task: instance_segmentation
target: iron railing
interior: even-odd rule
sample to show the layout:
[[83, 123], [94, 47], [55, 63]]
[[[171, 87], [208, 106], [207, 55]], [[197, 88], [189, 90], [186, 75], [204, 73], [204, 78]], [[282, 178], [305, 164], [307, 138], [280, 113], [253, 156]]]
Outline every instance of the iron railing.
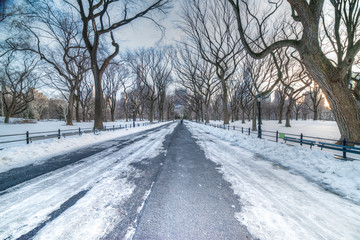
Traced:
[[[285, 132], [262, 130], [262, 138], [272, 141], [276, 142], [285, 143], [288, 145], [293, 145], [297, 143], [301, 145], [309, 145], [308, 142], [312, 141], [315, 143], [310, 147], [312, 150], [312, 146], [316, 146], [322, 150], [325, 150], [334, 153], [335, 157], [350, 160], [360, 160], [360, 147], [360, 143], [356, 142], [348, 141], [344, 139], [340, 141], [337, 139], [333, 139], [309, 136], [302, 134], [297, 134]], [[243, 134], [252, 135], [258, 135], [258, 131], [253, 131], [249, 128], [240, 127], [232, 125], [216, 124], [208, 124], [204, 124], [210, 126], [227, 130], [237, 131]], [[338, 155], [339, 151], [343, 154]], [[296, 141], [291, 140], [296, 138]]]
[[29, 144], [34, 141], [40, 140], [44, 140], [54, 138], [59, 138], [57, 139], [65, 138], [69, 136], [80, 135], [88, 133], [92, 133], [96, 134], [102, 131], [113, 131], [122, 129], [126, 129], [136, 127], [145, 126], [150, 124], [150, 122], [145, 122], [143, 123], [137, 123], [134, 125], [132, 123], [108, 126], [104, 126], [104, 129], [100, 130], [91, 128], [85, 128], [63, 129], [59, 129], [51, 131], [31, 132], [27, 131], [26, 133], [12, 134], [0, 135], [0, 147], [3, 147], [12, 143], [16, 143], [23, 142]]

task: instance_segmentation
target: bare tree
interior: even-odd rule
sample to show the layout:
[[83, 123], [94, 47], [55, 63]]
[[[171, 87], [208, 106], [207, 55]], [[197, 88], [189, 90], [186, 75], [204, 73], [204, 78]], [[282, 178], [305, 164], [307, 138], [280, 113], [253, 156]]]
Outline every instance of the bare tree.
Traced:
[[172, 68], [170, 52], [170, 48], [162, 47], [164, 48], [151, 49], [151, 58], [153, 63], [153, 67], [151, 69], [150, 74], [156, 89], [158, 97], [157, 99], [158, 103], [159, 121], [164, 121], [164, 106], [166, 95], [167, 90], [172, 80], [171, 76]]
[[174, 68], [176, 72], [178, 77], [178, 81], [182, 87], [186, 90], [186, 94], [182, 94], [177, 96], [179, 98], [186, 104], [186, 108], [196, 113], [196, 120], [200, 119], [201, 111], [201, 104], [199, 104], [199, 99], [202, 99], [201, 95], [200, 97], [199, 84], [196, 82], [199, 81], [197, 73], [200, 59], [200, 56], [192, 53], [185, 43], [181, 46], [180, 46], [177, 54], [173, 56], [173, 60]]
[[236, 103], [241, 110], [241, 115], [242, 123], [245, 123], [245, 115], [250, 116], [250, 110], [252, 107], [251, 102], [252, 104], [253, 99], [253, 95], [251, 93], [251, 83], [249, 74], [248, 69], [244, 68], [242, 73], [241, 74], [238, 78], [238, 80], [235, 97], [236, 99]]
[[236, 33], [236, 27], [234, 24], [235, 17], [228, 5], [221, 1], [210, 1], [190, 0], [184, 8], [184, 17], [182, 29], [189, 38], [194, 46], [200, 53], [203, 59], [215, 66], [215, 72], [219, 81], [221, 82], [223, 97], [223, 112], [224, 124], [229, 124], [228, 101], [228, 96], [227, 81], [231, 79], [241, 58], [242, 47], [240, 43], [239, 37]]
[[115, 122], [115, 112], [117, 99], [117, 95], [122, 85], [122, 83], [126, 81], [126, 80], [129, 76], [129, 72], [128, 70], [123, 64], [119, 63], [112, 63], [106, 70], [104, 74], [103, 83], [104, 94], [106, 105], [108, 105], [110, 109], [111, 117], [111, 121]]
[[[286, 34], [279, 34], [276, 39], [266, 40], [265, 35], [270, 32], [268, 28], [271, 20], [278, 16], [274, 15], [284, 1], [270, 1], [265, 4], [269, 7], [269, 11], [262, 11], [266, 15], [253, 11], [249, 0], [227, 0], [232, 6], [237, 17], [238, 27], [242, 42], [248, 53], [254, 58], [263, 58], [278, 48], [290, 47], [297, 50], [308, 72], [320, 87], [328, 100], [339, 128], [342, 137], [352, 141], [360, 142], [360, 109], [359, 100], [348, 87], [353, 65], [360, 50], [359, 27], [360, 9], [358, 0], [330, 0], [328, 6], [330, 10], [325, 10], [325, 0], [287, 0], [292, 9], [288, 8], [287, 16], [292, 18], [291, 22], [288, 18], [280, 28], [283, 33], [301, 30], [301, 34], [294, 34], [290, 36]], [[252, 24], [252, 29], [258, 29], [254, 35], [249, 35], [245, 28]], [[332, 56], [336, 55], [336, 61]], [[254, 5], [256, 2], [251, 1]]]
[[[26, 22], [19, 22], [19, 27], [33, 37], [36, 43], [34, 46], [27, 44], [27, 39], [19, 39], [11, 38], [7, 39], [8, 44], [14, 49], [20, 51], [30, 51], [39, 55], [41, 59], [48, 64], [56, 76], [49, 78], [51, 81], [50, 85], [61, 92], [64, 97], [68, 102], [67, 125], [73, 125], [74, 109], [74, 104], [76, 95], [76, 91], [83, 78], [85, 72], [89, 70], [88, 58], [85, 49], [82, 45], [81, 34], [80, 28], [78, 27], [79, 23], [69, 11], [61, 10], [56, 10], [53, 4], [47, 1], [38, 1], [34, 2], [29, 0], [29, 9], [31, 6], [33, 12], [32, 17], [33, 21], [29, 24]], [[50, 40], [51, 44], [44, 44], [49, 42]]]
[[297, 101], [294, 101], [295, 115], [295, 120], [297, 121], [299, 119], [300, 111], [301, 111], [304, 104], [304, 95], [305, 94], [301, 95], [302, 96], [298, 98]]
[[310, 89], [310, 91], [306, 94], [309, 98], [310, 102], [305, 102], [305, 103], [309, 109], [311, 111], [314, 113], [313, 120], [318, 120], [319, 105], [324, 99], [322, 92], [319, 86], [315, 83], [314, 84], [314, 85], [309, 87]]
[[21, 54], [11, 53], [1, 62], [0, 69], [1, 97], [5, 115], [5, 123], [9, 123], [9, 118], [15, 114], [18, 114], [23, 112], [27, 109], [28, 105], [34, 98], [34, 90], [38, 81], [41, 76], [35, 72], [38, 65], [39, 60], [35, 57], [29, 53]]
[[82, 112], [82, 118], [83, 122], [90, 120], [90, 111], [92, 111], [94, 106], [93, 93], [93, 82], [88, 78], [90, 77], [85, 77], [85, 80], [80, 83], [79, 90], [80, 88], [79, 95], [79, 101], [81, 106]]
[[142, 97], [144, 98], [144, 102], [149, 112], [148, 113], [149, 121], [153, 122], [154, 118], [154, 114], [156, 109], [156, 103], [157, 103], [159, 114], [159, 120], [161, 120], [163, 112], [163, 106], [165, 98], [167, 88], [171, 80], [170, 74], [172, 70], [171, 62], [166, 48], [151, 48], [149, 49], [141, 49], [128, 55], [128, 62], [129, 62], [138, 82], [136, 85], [137, 88], [143, 92]]
[[30, 110], [31, 108], [34, 112], [35, 116], [38, 121], [42, 119], [43, 119], [44, 112], [45, 110], [48, 106], [48, 100], [46, 96], [42, 93], [35, 90], [34, 91], [34, 99], [30, 104]]
[[[152, 70], [157, 63], [155, 63], [152, 55], [154, 52], [150, 49], [146, 49], [142, 48], [132, 53], [129, 53], [128, 57], [128, 61], [136, 77], [136, 90], [143, 94], [137, 96], [143, 99], [141, 99], [139, 103], [133, 102], [133, 108], [137, 109], [140, 105], [140, 102], [146, 104], [148, 111], [148, 118], [150, 122], [153, 122], [154, 118], [155, 104], [158, 98], [157, 90], [152, 73]], [[132, 99], [136, 101], [135, 96], [135, 91], [132, 95]]]
[[218, 91], [221, 83], [215, 76], [215, 66], [209, 62], [202, 59], [200, 52], [197, 51], [197, 49], [190, 49], [186, 43], [184, 43], [178, 46], [178, 53], [173, 60], [175, 69], [180, 78], [181, 85], [190, 91], [188, 92], [192, 92], [193, 100], [194, 101], [190, 101], [196, 105], [192, 108], [196, 110], [198, 116], [202, 115], [201, 113], [202, 109], [201, 105], [204, 104], [205, 112], [206, 123], [209, 123], [210, 119], [210, 109], [211, 99], [216, 91]]
[[121, 78], [121, 83], [123, 94], [123, 96], [122, 105], [126, 120], [126, 122], [128, 122], [129, 110], [129, 93], [133, 87], [134, 85], [134, 81], [131, 82], [130, 80], [132, 80], [129, 78], [123, 78], [122, 80]]
[[167, 120], [169, 121], [174, 119], [175, 117], [174, 109], [175, 105], [175, 96], [173, 95], [167, 95], [165, 101], [165, 106], [167, 114]]
[[278, 104], [277, 108], [278, 114], [278, 123], [281, 124], [282, 124], [284, 109], [286, 97], [285, 91], [288, 89], [284, 86], [285, 85], [279, 84], [275, 93], [277, 96]]
[[[65, 1], [67, 2], [76, 8], [81, 17], [82, 23], [82, 35], [88, 52], [90, 56], [91, 68], [95, 84], [95, 114], [94, 129], [102, 129], [103, 127], [102, 120], [103, 122], [103, 102], [102, 77], [111, 60], [112, 60], [118, 55], [120, 46], [115, 40], [114, 31], [121, 28], [139, 18], [151, 18], [151, 12], [163, 12], [168, 4], [169, 0], [147, 0], [140, 4], [133, 1], [119, 1], [113, 0], [91, 1], [77, 0], [77, 6], [72, 5], [70, 1]], [[107, 39], [111, 39], [111, 44], [113, 48], [113, 52], [101, 59], [99, 59], [99, 44]]]
[[286, 120], [285, 127], [291, 127], [290, 123], [291, 113], [295, 103], [301, 98], [305, 89], [311, 84], [312, 80], [308, 75], [303, 65], [296, 58], [292, 58], [291, 62], [285, 66], [285, 76], [282, 82], [282, 86], [283, 84], [285, 88], [284, 94], [285, 93], [288, 99], [288, 103], [286, 111]]
[[[277, 85], [282, 78], [282, 74], [278, 74], [279, 65], [277, 63], [275, 64], [273, 56], [268, 57], [260, 60], [253, 59], [248, 56], [244, 62], [244, 66], [245, 72], [244, 81], [248, 81], [249, 91], [252, 97], [252, 102], [253, 107], [252, 109], [253, 113], [252, 122], [252, 129], [254, 132], [257, 128], [256, 119], [258, 109], [257, 108], [257, 103], [256, 99], [260, 94], [262, 98], [264, 98], [270, 95], [270, 94]], [[280, 58], [277, 62], [282, 62]]]

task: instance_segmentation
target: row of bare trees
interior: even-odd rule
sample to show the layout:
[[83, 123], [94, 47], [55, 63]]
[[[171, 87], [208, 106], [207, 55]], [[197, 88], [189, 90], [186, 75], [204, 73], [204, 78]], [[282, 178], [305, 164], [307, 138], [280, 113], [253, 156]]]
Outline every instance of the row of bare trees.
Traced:
[[[120, 47], [116, 40], [116, 31], [140, 18], [152, 19], [155, 23], [155, 14], [164, 14], [168, 7], [168, 0], [151, 0], [140, 3], [132, 2], [128, 3], [110, 0], [96, 2], [80, 1], [67, 1], [59, 7], [55, 2], [27, 0], [25, 6], [16, 10], [17, 14], [8, 13], [2, 31], [13, 30], [1, 44], [2, 48], [1, 57], [5, 59], [1, 65], [2, 99], [2, 104], [8, 120], [9, 116], [19, 113], [25, 110], [29, 102], [33, 100], [32, 93], [36, 86], [40, 81], [39, 72], [46, 76], [42, 82], [60, 92], [68, 104], [66, 118], [68, 125], [72, 125], [73, 118], [80, 122], [80, 110], [85, 121], [91, 108], [90, 103], [94, 103], [94, 128], [102, 129], [105, 109], [110, 107], [111, 119], [114, 120], [117, 98], [121, 89], [129, 89], [126, 78], [128, 78], [131, 64], [124, 65], [123, 60], [120, 56]], [[163, 115], [166, 96], [166, 88], [170, 78], [168, 66], [163, 66], [165, 53], [153, 53], [153, 65], [151, 72], [152, 81], [157, 82], [157, 91], [155, 100], [159, 102], [157, 106]], [[13, 56], [20, 54], [27, 56], [24, 60], [22, 72], [17, 69], [15, 74], [10, 65], [10, 59], [13, 65], [22, 65], [16, 62]], [[155, 85], [144, 79], [143, 84], [147, 83], [142, 96], [148, 96]], [[125, 97], [137, 95], [133, 93], [125, 93]], [[153, 100], [149, 111], [154, 112]], [[19, 75], [24, 75], [24, 82]], [[29, 57], [34, 60], [29, 62]], [[15, 84], [17, 89], [13, 89]]]
[[[265, 3], [261, 1], [235, 0], [225, 0], [232, 6], [233, 12], [236, 16], [238, 34], [240, 34], [241, 41], [248, 54], [257, 59], [262, 59], [272, 55], [277, 52], [289, 48], [295, 50], [308, 73], [319, 86], [327, 98], [339, 128], [342, 138], [346, 138], [351, 141], [360, 142], [360, 100], [355, 90], [349, 88], [354, 64], [358, 61], [358, 56], [360, 49], [359, 23], [360, 15], [360, 7], [359, 0], [341, 0], [335, 1], [313, 0], [309, 1], [305, 0], [269, 1]], [[260, 3], [263, 7], [260, 11], [257, 7]]]
[[[281, 92], [280, 107], [287, 98], [290, 106], [285, 110], [288, 116], [291, 108], [296, 108], [304, 90], [313, 85], [314, 102], [319, 102], [321, 94], [315, 95], [320, 90], [326, 96], [340, 130], [341, 136], [353, 141], [360, 141], [360, 83], [352, 84], [353, 66], [359, 62], [358, 54], [360, 50], [359, 27], [360, 11], [359, 0], [343, 0], [327, 2], [323, 0], [290, 0], [286, 1], [236, 0], [206, 1], [190, 0], [183, 3], [182, 21], [178, 24], [185, 37], [178, 43], [177, 52], [172, 52], [173, 66], [168, 65], [168, 54], [155, 54], [136, 52], [126, 56], [133, 72], [136, 72], [138, 82], [134, 88], [147, 98], [140, 100], [131, 92], [124, 92], [124, 98], [132, 102], [132, 107], [139, 115], [146, 106], [151, 117], [155, 108], [164, 109], [164, 95], [162, 79], [170, 79], [169, 68], [175, 70], [178, 79], [189, 92], [187, 99], [188, 107], [199, 115], [205, 115], [208, 122], [210, 103], [216, 99], [221, 101], [222, 117], [225, 123], [229, 122], [229, 111], [235, 116], [239, 105], [246, 112], [244, 105], [253, 104], [251, 110], [255, 121], [256, 108], [254, 99], [258, 97], [266, 98], [276, 89]], [[64, 6], [58, 7], [55, 2], [26, 0], [28, 5], [20, 17], [6, 18], [1, 23], [12, 21], [13, 32], [4, 45], [2, 56], [10, 56], [14, 51], [31, 52], [37, 55], [49, 71], [43, 71], [47, 76], [51, 73], [52, 82], [60, 90], [67, 92], [69, 107], [68, 122], [70, 122], [72, 106], [80, 97], [78, 93], [85, 78], [90, 78], [94, 84], [95, 107], [94, 128], [102, 128], [104, 105], [110, 108], [114, 106], [114, 90], [120, 86], [124, 89], [126, 85], [122, 84], [106, 87], [112, 83], [106, 79], [106, 71], [123, 60], [119, 57], [120, 47], [116, 37], [119, 30], [140, 18], [152, 19], [156, 24], [157, 14], [165, 14], [170, 0], [124, 1], [106, 0], [96, 1], [66, 0]], [[215, 92], [220, 93], [220, 97], [214, 97]], [[319, 105], [314, 104], [313, 111]]]
[[[228, 109], [236, 116], [236, 106], [242, 105], [244, 95], [266, 98], [275, 89], [282, 93], [279, 106], [281, 111], [286, 98], [289, 104], [285, 110], [288, 121], [291, 109], [296, 108], [305, 90], [311, 86], [308, 96], [312, 99], [313, 105], [309, 106], [315, 115], [323, 94], [329, 103], [342, 137], [352, 141], [360, 142], [360, 102], [359, 95], [360, 83], [358, 79], [353, 85], [353, 66], [359, 62], [358, 54], [360, 50], [359, 21], [360, 17], [360, 0], [344, 0], [327, 2], [323, 0], [307, 0], [269, 1], [263, 4], [263, 1], [236, 0], [208, 1], [190, 0], [183, 4], [183, 10], [181, 28], [186, 36], [182, 43], [182, 48], [184, 52], [181, 56], [186, 56], [189, 52], [192, 57], [180, 58], [177, 72], [188, 75], [182, 79], [184, 87], [191, 92], [189, 102], [193, 111], [202, 113], [202, 105], [206, 106], [206, 94], [201, 93], [199, 87], [203, 89], [202, 83], [204, 83], [194, 69], [200, 58], [210, 64], [215, 74], [216, 83], [220, 85], [223, 113], [223, 119], [225, 124], [229, 122]], [[252, 115], [256, 114], [255, 100], [253, 100]], [[229, 92], [229, 86], [239, 89]], [[247, 86], [247, 91], [243, 90], [241, 86]], [[190, 63], [193, 67], [189, 68], [189, 59], [192, 59]], [[194, 84], [194, 79], [201, 84]], [[286, 125], [291, 125], [287, 120]]]

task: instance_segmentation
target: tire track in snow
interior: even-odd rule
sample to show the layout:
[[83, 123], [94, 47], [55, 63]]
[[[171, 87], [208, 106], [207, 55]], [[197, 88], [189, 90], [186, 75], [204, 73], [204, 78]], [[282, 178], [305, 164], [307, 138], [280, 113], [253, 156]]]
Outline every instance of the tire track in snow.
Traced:
[[[88, 191], [86, 195], [82, 196], [81, 200], [91, 208], [99, 201], [96, 197], [96, 194], [104, 194], [108, 197], [115, 196], [118, 200], [104, 198], [100, 201], [111, 201], [102, 203], [103, 209], [99, 209], [99, 215], [101, 210], [106, 210], [110, 205], [110, 211], [114, 211], [118, 203], [125, 197], [131, 193], [133, 186], [125, 181], [132, 168], [127, 165], [133, 162], [139, 161], [146, 157], [150, 157], [157, 154], [162, 146], [163, 137], [172, 130], [170, 125], [136, 137], [136, 144], [129, 144], [124, 147], [116, 146], [72, 164], [30, 180], [7, 190], [4, 194], [0, 196], [0, 239], [15, 239], [30, 233], [35, 230], [40, 226], [45, 227], [53, 222], [48, 220], [54, 212], [60, 209], [64, 203], [80, 192]], [[56, 221], [62, 214], [57, 214], [52, 220]], [[68, 209], [62, 209], [69, 211], [78, 206], [76, 204]], [[103, 190], [102, 187], [109, 187], [112, 191]], [[124, 191], [120, 193], [116, 193], [116, 191], [122, 191], [122, 187]], [[49, 235], [52, 240], [55, 235]], [[86, 209], [82, 214], [86, 214]], [[55, 229], [60, 226], [54, 226]]]

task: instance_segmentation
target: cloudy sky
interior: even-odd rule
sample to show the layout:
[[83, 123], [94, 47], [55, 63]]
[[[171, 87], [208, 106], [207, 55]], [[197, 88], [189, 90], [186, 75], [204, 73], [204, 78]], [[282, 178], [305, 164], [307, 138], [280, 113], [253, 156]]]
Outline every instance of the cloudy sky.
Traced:
[[120, 46], [123, 50], [127, 48], [131, 49], [135, 49], [139, 47], [149, 47], [154, 46], [160, 44], [171, 44], [180, 39], [181, 32], [176, 28], [176, 23], [180, 20], [180, 16], [179, 16], [181, 8], [180, 5], [180, 1], [173, 1], [174, 6], [164, 18], [160, 20], [160, 24], [166, 28], [165, 35], [162, 39], [162, 32], [157, 28], [155, 24], [150, 21], [146, 19], [139, 19], [119, 30], [116, 35], [117, 39], [120, 43]]

